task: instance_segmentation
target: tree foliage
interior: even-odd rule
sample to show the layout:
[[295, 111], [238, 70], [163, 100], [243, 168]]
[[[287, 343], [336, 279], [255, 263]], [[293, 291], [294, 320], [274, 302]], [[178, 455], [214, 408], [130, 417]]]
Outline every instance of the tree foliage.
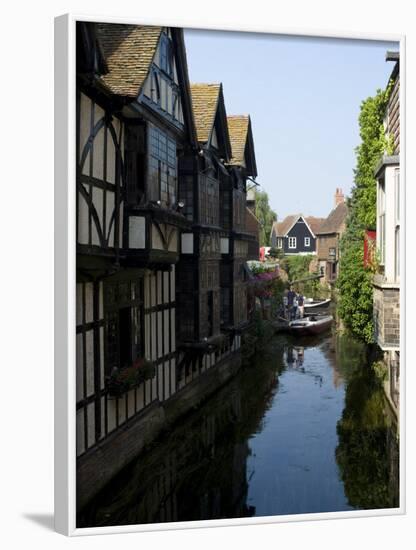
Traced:
[[373, 288], [372, 284], [373, 273], [364, 267], [364, 233], [366, 229], [375, 228], [376, 222], [376, 181], [374, 177], [374, 171], [384, 151], [388, 149], [388, 141], [384, 134], [383, 120], [391, 87], [389, 85], [385, 91], [378, 90], [375, 96], [367, 98], [361, 105], [359, 120], [361, 143], [356, 149], [356, 155], [357, 163], [354, 172], [354, 185], [351, 197], [348, 202], [349, 214], [347, 221], [346, 230], [341, 240], [340, 249], [340, 272], [337, 282], [337, 286], [340, 292], [339, 313], [347, 328], [355, 335], [368, 343], [373, 340]]
[[273, 222], [277, 220], [277, 215], [271, 208], [269, 202], [269, 198], [266, 191], [257, 190], [256, 195], [255, 214], [260, 222], [260, 246], [269, 246], [270, 242], [270, 235], [273, 223]]

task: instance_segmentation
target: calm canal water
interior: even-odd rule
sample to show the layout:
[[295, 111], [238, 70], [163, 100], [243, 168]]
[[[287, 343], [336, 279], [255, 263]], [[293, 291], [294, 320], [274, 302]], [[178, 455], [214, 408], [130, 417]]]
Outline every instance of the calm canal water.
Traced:
[[395, 426], [381, 388], [367, 363], [365, 347], [347, 337], [330, 335], [318, 338], [293, 340], [288, 336], [275, 336], [267, 350], [201, 407], [190, 414], [173, 430], [159, 439], [154, 446], [117, 476], [78, 516], [77, 527], [116, 525], [324, 512], [397, 507], [399, 503], [398, 446]]

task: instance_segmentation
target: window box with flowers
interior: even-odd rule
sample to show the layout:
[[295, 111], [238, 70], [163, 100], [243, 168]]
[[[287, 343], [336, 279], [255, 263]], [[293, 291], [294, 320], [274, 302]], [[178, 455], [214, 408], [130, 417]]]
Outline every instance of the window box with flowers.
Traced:
[[154, 363], [144, 358], [137, 358], [132, 365], [121, 369], [114, 367], [111, 373], [107, 378], [106, 385], [108, 392], [111, 397], [118, 397], [130, 390], [136, 387], [145, 381], [152, 379], [155, 375], [156, 369]]

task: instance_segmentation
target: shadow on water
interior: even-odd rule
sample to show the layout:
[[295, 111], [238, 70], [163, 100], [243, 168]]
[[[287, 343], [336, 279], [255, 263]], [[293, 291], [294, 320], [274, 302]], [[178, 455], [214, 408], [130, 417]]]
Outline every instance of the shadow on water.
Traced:
[[[327, 441], [327, 453], [321, 462], [321, 455], [308, 457], [309, 441], [303, 441], [304, 478], [324, 494], [325, 486], [317, 472], [328, 460], [335, 471], [333, 485], [340, 494], [338, 509], [397, 507], [398, 492], [396, 463], [398, 456], [393, 424], [388, 421], [381, 389], [374, 381], [363, 349], [341, 337], [302, 339], [301, 345], [286, 335], [275, 336], [261, 355], [203, 405], [181, 420], [169, 433], [162, 436], [118, 475], [77, 515], [77, 527], [101, 526], [244, 517], [290, 513], [326, 511], [333, 501], [327, 495], [297, 494], [286, 473], [292, 471], [299, 477], [289, 460], [299, 449], [299, 437], [313, 437], [307, 421], [295, 415], [309, 402], [321, 408], [319, 414], [333, 427], [334, 437]], [[332, 399], [339, 407], [330, 409], [321, 406], [325, 396]], [[292, 429], [297, 418], [301, 419], [301, 431]], [[276, 456], [277, 449], [287, 449], [289, 454]], [[304, 398], [308, 393], [315, 396], [315, 402]]]
[[360, 350], [358, 344], [345, 338], [337, 340], [337, 353], [338, 365], [346, 380], [345, 405], [341, 419], [337, 422], [337, 430], [339, 441], [336, 451], [336, 458], [346, 494], [351, 505], [357, 509], [369, 509], [394, 508], [399, 506], [399, 446], [396, 421], [386, 400], [382, 386], [370, 368], [361, 368], [369, 362], [364, 348]]

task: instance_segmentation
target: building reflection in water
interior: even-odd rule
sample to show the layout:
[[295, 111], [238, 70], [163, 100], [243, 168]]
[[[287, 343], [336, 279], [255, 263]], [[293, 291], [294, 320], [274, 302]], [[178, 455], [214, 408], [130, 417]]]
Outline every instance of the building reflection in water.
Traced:
[[169, 433], [161, 437], [159, 441], [110, 482], [77, 517], [77, 527], [185, 521], [255, 516], [255, 507], [247, 505], [247, 458], [250, 451], [248, 442], [251, 435], [261, 428], [261, 421], [270, 403], [277, 384], [278, 357], [276, 349], [272, 361], [265, 361], [260, 368], [248, 368], [241, 372], [198, 410], [192, 413]]
[[[235, 378], [199, 408], [191, 413], [111, 481], [77, 517], [77, 527], [152, 523], [246, 517], [265, 514], [256, 509], [257, 500], [248, 502], [249, 485], [258, 484], [260, 477], [248, 478], [248, 460], [255, 436], [264, 432], [268, 410], [275, 413], [281, 405], [278, 382], [280, 374], [283, 381], [292, 370], [299, 373], [305, 382], [309, 380], [318, 391], [328, 392], [328, 386], [323, 377], [332, 376], [332, 384], [342, 401], [339, 417], [327, 420], [336, 427], [332, 458], [336, 463], [349, 509], [371, 509], [397, 507], [399, 503], [399, 460], [396, 428], [381, 387], [370, 368], [366, 348], [343, 335], [298, 341], [285, 337], [276, 338], [271, 349], [248, 368], [243, 369]], [[281, 483], [285, 483], [286, 476], [280, 465], [269, 457], [267, 466]], [[266, 505], [267, 516], [276, 514], [276, 495]], [[305, 506], [314, 506], [320, 495], [306, 495]], [[309, 354], [325, 364], [311, 368]], [[306, 395], [301, 395], [299, 404], [291, 405], [302, 409]], [[303, 431], [308, 434], [307, 417]], [[285, 437], [295, 437], [289, 429]], [[286, 446], [289, 442], [275, 441]]]

